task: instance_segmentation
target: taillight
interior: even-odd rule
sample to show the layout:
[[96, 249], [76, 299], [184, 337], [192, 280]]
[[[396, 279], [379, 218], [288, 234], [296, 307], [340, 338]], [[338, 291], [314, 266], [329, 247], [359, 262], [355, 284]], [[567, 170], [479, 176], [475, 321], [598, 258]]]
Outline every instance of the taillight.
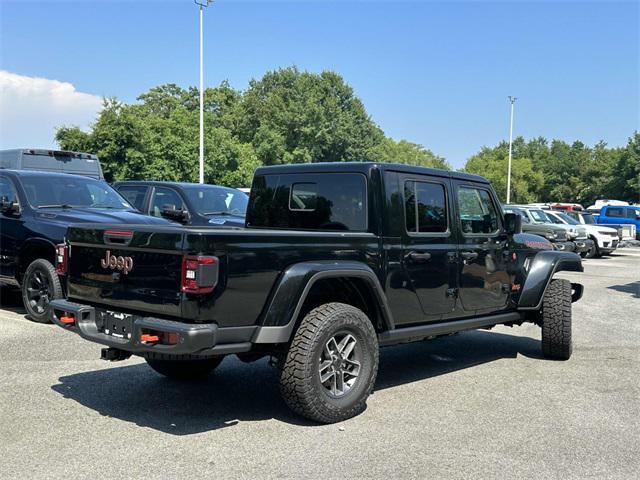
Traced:
[[213, 292], [218, 280], [218, 271], [219, 261], [217, 257], [207, 256], [183, 256], [181, 288], [182, 292], [194, 294], [201, 294]]
[[56, 273], [60, 275], [66, 275], [68, 271], [69, 245], [64, 244], [60, 244], [56, 246]]

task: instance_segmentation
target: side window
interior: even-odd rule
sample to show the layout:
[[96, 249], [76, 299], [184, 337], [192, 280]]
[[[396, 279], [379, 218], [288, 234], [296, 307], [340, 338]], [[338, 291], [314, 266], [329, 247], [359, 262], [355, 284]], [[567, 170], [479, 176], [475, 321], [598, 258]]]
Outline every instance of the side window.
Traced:
[[0, 199], [3, 199], [9, 202], [18, 202], [17, 192], [12, 182], [9, 178], [5, 177], [0, 177]]
[[619, 208], [608, 208], [606, 212], [606, 216], [615, 217], [624, 217], [624, 213], [623, 209]]
[[263, 175], [255, 177], [252, 189], [251, 206], [247, 212], [247, 224], [253, 227], [313, 230], [366, 231], [367, 227], [366, 176], [356, 173], [310, 173], [303, 174]]
[[626, 214], [627, 218], [630, 218], [636, 220], [639, 218], [640, 218], [640, 210], [637, 210], [629, 208], [630, 209], [626, 209]]
[[163, 209], [170, 209], [183, 210], [185, 207], [181, 198], [174, 190], [168, 188], [156, 187], [151, 200], [150, 211], [149, 213], [154, 216], [161, 217]]
[[413, 233], [441, 233], [446, 232], [448, 228], [447, 219], [446, 200], [444, 186], [440, 184], [414, 181], [406, 181], [404, 186], [406, 227], [408, 232]]
[[142, 186], [135, 186], [131, 185], [129, 186], [122, 186], [117, 189], [120, 194], [131, 204], [138, 210], [142, 210], [144, 205], [144, 201], [147, 191], [148, 187]]
[[490, 195], [486, 190], [470, 187], [460, 187], [458, 191], [458, 203], [461, 225], [463, 234], [488, 234], [497, 233], [499, 227], [498, 214]]

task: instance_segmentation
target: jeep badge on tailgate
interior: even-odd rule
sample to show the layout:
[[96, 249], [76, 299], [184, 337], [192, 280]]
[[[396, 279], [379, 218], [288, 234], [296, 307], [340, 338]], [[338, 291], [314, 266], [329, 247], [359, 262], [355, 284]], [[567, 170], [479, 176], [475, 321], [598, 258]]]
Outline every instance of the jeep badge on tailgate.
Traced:
[[124, 274], [128, 274], [132, 270], [133, 266], [133, 261], [132, 257], [112, 256], [110, 250], [107, 250], [105, 258], [101, 260], [101, 266], [104, 268], [108, 268], [115, 269], [123, 271]]

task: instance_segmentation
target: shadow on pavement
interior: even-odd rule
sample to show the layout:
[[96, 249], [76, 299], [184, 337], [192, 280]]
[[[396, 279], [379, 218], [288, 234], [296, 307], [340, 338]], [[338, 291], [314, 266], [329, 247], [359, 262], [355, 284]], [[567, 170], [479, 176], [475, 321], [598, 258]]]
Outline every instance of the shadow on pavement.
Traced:
[[0, 287], [0, 308], [20, 315], [24, 315], [27, 319], [26, 312], [23, 305], [22, 298], [20, 290], [16, 288], [7, 287], [3, 286], [4, 287]]
[[[273, 418], [290, 424], [310, 426], [316, 425], [290, 412], [279, 396], [276, 371], [265, 359], [246, 366], [233, 356], [225, 360], [215, 373], [205, 381], [194, 383], [177, 382], [161, 377], [144, 364], [103, 369], [61, 377], [52, 389], [60, 394], [104, 415], [175, 435], [189, 435], [232, 426], [240, 422], [258, 421]], [[540, 342], [529, 338], [482, 331], [475, 331], [430, 341], [382, 349], [376, 391], [429, 378], [505, 358], [516, 358], [519, 354], [540, 359]]]
[[606, 288], [624, 293], [628, 293], [632, 295], [632, 296], [636, 298], [640, 298], [640, 281], [635, 281], [637, 282], [632, 282], [627, 284], [621, 285], [613, 285]]

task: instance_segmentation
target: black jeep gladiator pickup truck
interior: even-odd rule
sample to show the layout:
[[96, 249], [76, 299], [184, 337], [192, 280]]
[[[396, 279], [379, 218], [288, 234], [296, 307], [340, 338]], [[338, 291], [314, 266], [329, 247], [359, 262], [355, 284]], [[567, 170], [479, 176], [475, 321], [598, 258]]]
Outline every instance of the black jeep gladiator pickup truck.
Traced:
[[207, 376], [230, 353], [247, 362], [270, 355], [279, 366], [281, 391], [288, 406], [305, 417], [326, 423], [344, 420], [361, 412], [376, 380], [379, 347], [441, 336], [465, 330], [532, 322], [542, 327], [542, 352], [547, 358], [568, 359], [571, 354], [571, 304], [582, 296], [582, 286], [553, 276], [560, 270], [583, 271], [579, 255], [554, 250], [545, 238], [520, 232], [520, 216], [502, 213], [496, 194], [484, 178], [467, 174], [390, 164], [361, 163], [325, 163], [258, 168], [254, 176], [244, 230], [173, 226], [108, 227], [102, 224], [71, 226], [65, 246], [60, 248], [58, 271], [66, 273], [68, 299], [52, 301], [54, 323], [104, 346], [101, 356], [108, 360], [124, 360], [132, 354], [144, 357], [152, 369], [166, 376], [181, 379]]

